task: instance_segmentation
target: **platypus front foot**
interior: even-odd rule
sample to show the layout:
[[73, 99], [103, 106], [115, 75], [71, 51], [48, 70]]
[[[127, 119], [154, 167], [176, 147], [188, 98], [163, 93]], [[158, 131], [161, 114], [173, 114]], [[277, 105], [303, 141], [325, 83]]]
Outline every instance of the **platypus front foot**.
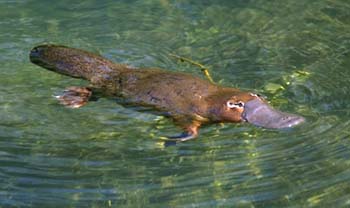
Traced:
[[177, 136], [173, 136], [167, 137], [169, 140], [181, 142], [187, 141], [193, 139], [197, 137], [197, 135], [192, 133], [193, 132], [183, 132], [183, 133]]
[[167, 140], [164, 142], [164, 146], [166, 147], [173, 146], [180, 142], [184, 142], [189, 140], [194, 139], [198, 136], [189, 132], [183, 132], [183, 133], [177, 136], [169, 136], [165, 138]]
[[72, 108], [77, 108], [81, 107], [87, 103], [92, 94], [92, 90], [86, 87], [81, 87], [73, 86], [64, 90], [63, 94], [62, 95], [54, 96], [59, 100], [60, 104], [61, 104], [67, 107]]
[[173, 136], [167, 137], [169, 140], [178, 142], [182, 142], [187, 141], [193, 139], [194, 139], [198, 136], [198, 132], [199, 124], [197, 123], [193, 123], [185, 127], [185, 131], [181, 134], [177, 136]]

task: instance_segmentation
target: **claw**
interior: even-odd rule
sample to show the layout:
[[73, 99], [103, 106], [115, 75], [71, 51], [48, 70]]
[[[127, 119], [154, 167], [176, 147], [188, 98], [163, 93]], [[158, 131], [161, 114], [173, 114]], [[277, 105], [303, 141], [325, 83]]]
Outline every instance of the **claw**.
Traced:
[[59, 102], [67, 107], [72, 108], [77, 108], [81, 107], [87, 103], [92, 94], [91, 90], [85, 87], [77, 87], [73, 86], [75, 87], [70, 87], [64, 90], [63, 94], [61, 95], [55, 96], [59, 101]]

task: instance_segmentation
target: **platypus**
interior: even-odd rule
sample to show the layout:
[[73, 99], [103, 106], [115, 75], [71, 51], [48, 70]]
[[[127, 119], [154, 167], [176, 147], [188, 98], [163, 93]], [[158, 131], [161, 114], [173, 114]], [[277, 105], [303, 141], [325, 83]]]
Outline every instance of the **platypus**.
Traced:
[[30, 52], [30, 61], [35, 64], [54, 72], [76, 78], [88, 80], [91, 85], [86, 87], [70, 87], [65, 90], [63, 95], [58, 96], [60, 103], [72, 108], [77, 108], [85, 105], [94, 93], [98, 92], [105, 96], [121, 99], [124, 104], [150, 107], [168, 117], [172, 118], [177, 125], [183, 128], [184, 132], [178, 136], [168, 137], [177, 141], [185, 141], [197, 137], [199, 127], [205, 124], [227, 122], [247, 122], [260, 127], [280, 129], [289, 128], [304, 122], [304, 117], [273, 109], [262, 97], [256, 94], [234, 88], [216, 85], [208, 81], [187, 73], [170, 71], [157, 68], [137, 68], [113, 62], [99, 55], [79, 49], [50, 44], [35, 46]]

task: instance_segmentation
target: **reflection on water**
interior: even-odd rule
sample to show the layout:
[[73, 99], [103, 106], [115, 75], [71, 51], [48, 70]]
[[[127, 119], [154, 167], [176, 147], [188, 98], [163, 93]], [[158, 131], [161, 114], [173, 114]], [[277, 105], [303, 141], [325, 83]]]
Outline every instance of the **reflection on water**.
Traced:
[[[0, 206], [67, 207], [211, 207], [215, 206], [258, 207], [350, 207], [350, 157], [349, 84], [350, 76], [349, 32], [350, 3], [341, 0], [329, 1], [211, 1], [167, 0], [127, 1], [96, 1], [91, 0], [78, 3], [63, 1], [0, 1], [0, 60], [1, 64], [0, 123]], [[307, 123], [292, 130], [276, 131], [257, 128], [246, 124], [230, 125], [214, 125], [202, 128], [200, 139], [163, 149], [158, 136], [177, 134], [179, 130], [167, 119], [154, 115], [125, 108], [108, 99], [101, 99], [77, 110], [66, 109], [56, 103], [52, 95], [71, 85], [83, 85], [87, 83], [48, 72], [31, 64], [27, 58], [30, 48], [42, 42], [52, 42], [81, 48], [100, 53], [112, 60], [137, 66], [156, 66], [172, 70], [185, 71], [201, 76], [197, 68], [178, 62], [167, 55], [173, 53], [194, 59], [210, 67], [212, 75], [220, 84], [254, 90], [266, 96], [276, 108], [306, 116]]]

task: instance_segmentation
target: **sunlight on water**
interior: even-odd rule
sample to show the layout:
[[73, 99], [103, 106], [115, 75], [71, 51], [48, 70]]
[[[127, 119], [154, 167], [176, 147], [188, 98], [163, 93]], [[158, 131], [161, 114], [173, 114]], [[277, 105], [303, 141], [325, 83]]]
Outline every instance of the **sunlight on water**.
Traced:
[[[350, 63], [350, 3], [344, 0], [324, 1], [224, 1], [157, 0], [109, 1], [96, 1], [92, 0], [75, 3], [68, 1], [0, 1], [0, 84], [0, 207], [241, 207], [350, 207], [350, 123], [349, 119]], [[155, 66], [171, 70], [183, 71], [202, 76], [199, 69], [173, 59], [168, 53], [173, 53], [190, 58], [208, 66], [215, 80], [223, 85], [248, 89], [261, 94], [274, 106], [282, 110], [302, 115], [306, 118], [306, 123], [293, 129], [279, 131], [263, 129], [246, 124], [211, 125], [202, 128], [199, 139], [164, 148], [161, 136], [178, 134], [180, 130], [166, 118], [124, 107], [113, 100], [103, 98], [80, 109], [74, 110], [61, 107], [53, 97], [67, 86], [86, 85], [86, 82], [58, 75], [33, 65], [28, 60], [28, 52], [33, 46], [46, 42], [61, 44], [84, 49], [100, 54], [114, 61], [141, 67]]]

